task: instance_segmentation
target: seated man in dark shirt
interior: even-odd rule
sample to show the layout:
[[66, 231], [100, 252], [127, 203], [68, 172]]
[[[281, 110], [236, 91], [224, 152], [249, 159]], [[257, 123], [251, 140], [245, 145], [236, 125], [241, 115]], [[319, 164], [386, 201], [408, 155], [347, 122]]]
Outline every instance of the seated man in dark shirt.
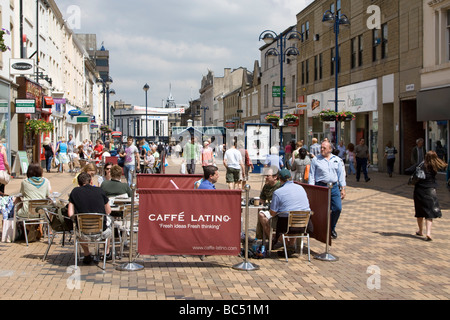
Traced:
[[[275, 167], [268, 168], [264, 168], [265, 184], [262, 189], [260, 194], [261, 204], [264, 205], [270, 205], [274, 191], [280, 188], [280, 182], [278, 178], [278, 169]], [[261, 239], [264, 237], [268, 238], [270, 230], [269, 220], [271, 216], [269, 210], [261, 210], [258, 214], [258, 219], [256, 229], [256, 238]], [[276, 216], [273, 223], [276, 225]]]
[[121, 182], [122, 168], [117, 165], [112, 166], [110, 173], [111, 175], [111, 180], [106, 180], [102, 182], [101, 189], [105, 192], [107, 197], [112, 197], [120, 195], [127, 194], [130, 198], [132, 195], [132, 191], [128, 183]]
[[203, 180], [198, 188], [198, 189], [209, 190], [214, 190], [216, 189], [214, 184], [218, 181], [219, 177], [218, 167], [211, 165], [210, 166], [206, 166], [202, 169], [204, 169], [204, 176]]
[[[78, 175], [77, 181], [78, 180], [79, 187], [74, 188], [69, 197], [68, 215], [71, 217], [78, 213], [101, 213], [109, 215], [112, 212], [109, 204], [109, 200], [105, 193], [102, 189], [91, 185], [91, 180], [92, 178], [90, 174], [83, 172]], [[87, 244], [81, 244], [84, 252], [84, 256], [83, 263], [88, 264], [92, 261], [92, 257], [90, 254], [89, 248]], [[110, 236], [112, 220], [107, 219], [106, 224], [104, 227], [105, 232], [103, 234], [104, 237]], [[109, 242], [106, 250], [107, 259], [111, 259]]]

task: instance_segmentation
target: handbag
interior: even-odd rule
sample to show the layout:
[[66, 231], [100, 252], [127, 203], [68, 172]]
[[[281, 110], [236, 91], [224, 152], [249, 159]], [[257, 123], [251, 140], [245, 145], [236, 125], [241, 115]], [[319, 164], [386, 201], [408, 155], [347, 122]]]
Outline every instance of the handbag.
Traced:
[[119, 157], [117, 163], [120, 167], [124, 167], [125, 161], [125, 157]]
[[0, 184], [6, 185], [10, 182], [11, 178], [11, 177], [7, 172], [2, 170], [1, 172], [0, 170]]
[[409, 179], [408, 184], [409, 185], [416, 185], [420, 180], [424, 180], [426, 177], [425, 172], [422, 167], [423, 166], [423, 162], [417, 166], [414, 172]]

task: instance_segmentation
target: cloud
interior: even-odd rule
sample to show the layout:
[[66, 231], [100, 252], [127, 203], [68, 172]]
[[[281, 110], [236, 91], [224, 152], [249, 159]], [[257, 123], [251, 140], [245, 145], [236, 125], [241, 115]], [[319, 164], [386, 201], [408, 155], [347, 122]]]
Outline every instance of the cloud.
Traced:
[[155, 106], [161, 105], [161, 100], [169, 96], [169, 85], [172, 84], [172, 93], [177, 103], [184, 104], [192, 98], [198, 98], [201, 79], [211, 68], [217, 76], [223, 75], [224, 68], [246, 67], [252, 71], [255, 60], [259, 60], [261, 43], [257, 40], [262, 31], [269, 29], [279, 33], [296, 23], [296, 14], [313, 0], [167, 0], [163, 1], [135, 0], [131, 1], [81, 0], [55, 0], [63, 15], [67, 19], [67, 8], [71, 5], [79, 6], [81, 14], [81, 28], [75, 33], [93, 33], [97, 35], [98, 47], [104, 41], [105, 48], [110, 51], [110, 73], [114, 81], [113, 86], [117, 93], [114, 99], [121, 99], [128, 103], [140, 105], [144, 99], [143, 84], [150, 83], [149, 104]]

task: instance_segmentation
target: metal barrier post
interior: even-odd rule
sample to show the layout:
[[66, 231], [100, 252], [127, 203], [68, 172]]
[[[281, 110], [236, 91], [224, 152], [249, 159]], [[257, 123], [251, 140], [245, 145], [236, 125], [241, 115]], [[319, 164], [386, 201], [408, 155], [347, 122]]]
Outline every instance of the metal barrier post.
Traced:
[[134, 210], [135, 212], [134, 203], [136, 191], [136, 184], [132, 184], [131, 187], [132, 191], [131, 206], [130, 229], [130, 234], [129, 255], [129, 262], [127, 263], [122, 264], [117, 267], [116, 266], [116, 270], [123, 271], [137, 271], [141, 270], [145, 267], [143, 266], [133, 262], [132, 259], [133, 252], [134, 232]]
[[337, 261], [340, 259], [339, 258], [329, 253], [330, 230], [331, 208], [331, 191], [333, 187], [333, 183], [328, 183], [328, 205], [327, 226], [327, 232], [326, 249], [325, 253], [320, 254], [315, 256], [314, 258], [319, 260], [326, 261]]
[[245, 185], [246, 198], [245, 217], [245, 250], [244, 261], [240, 263], [233, 266], [233, 269], [240, 270], [249, 271], [258, 270], [259, 268], [260, 267], [249, 262], [248, 261], [248, 236], [249, 214], [249, 199], [250, 185], [246, 184], [248, 185]]

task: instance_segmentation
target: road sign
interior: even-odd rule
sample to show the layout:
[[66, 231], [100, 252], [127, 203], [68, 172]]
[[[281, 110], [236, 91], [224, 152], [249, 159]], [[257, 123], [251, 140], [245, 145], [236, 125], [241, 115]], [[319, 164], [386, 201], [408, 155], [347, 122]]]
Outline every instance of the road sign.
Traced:
[[[281, 97], [280, 86], [273, 86], [272, 89], [272, 97]], [[284, 85], [283, 90], [283, 97], [287, 96], [286, 95], [286, 88]]]

